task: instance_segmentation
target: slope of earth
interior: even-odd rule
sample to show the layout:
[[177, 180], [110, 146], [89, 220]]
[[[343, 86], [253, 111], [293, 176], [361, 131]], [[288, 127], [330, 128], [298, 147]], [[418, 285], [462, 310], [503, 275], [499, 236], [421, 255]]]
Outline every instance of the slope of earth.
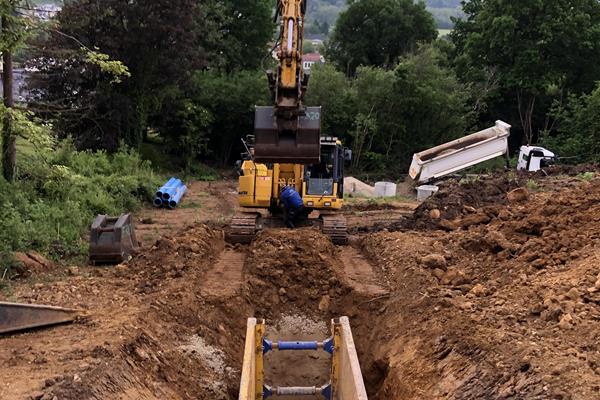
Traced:
[[371, 381], [380, 378], [382, 385], [370, 394], [373, 398], [438, 399], [506, 398], [517, 399], [583, 399], [600, 398], [600, 323], [600, 179], [589, 182], [579, 182], [556, 191], [540, 192], [513, 202], [504, 200], [495, 207], [497, 211], [477, 223], [461, 225], [460, 220], [470, 216], [458, 216], [455, 229], [449, 232], [438, 230], [424, 235], [422, 231], [382, 232], [365, 237], [362, 242], [363, 247], [377, 263], [390, 281], [393, 292], [383, 306], [385, 310], [374, 323], [371, 340], [383, 340], [383, 345], [363, 360], [364, 364], [377, 366], [369, 371]]

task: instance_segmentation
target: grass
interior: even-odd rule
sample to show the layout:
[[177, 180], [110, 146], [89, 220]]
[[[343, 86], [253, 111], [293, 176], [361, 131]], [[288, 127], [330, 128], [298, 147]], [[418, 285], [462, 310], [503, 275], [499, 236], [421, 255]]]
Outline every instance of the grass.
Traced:
[[186, 209], [198, 209], [202, 208], [202, 204], [198, 202], [190, 201], [186, 202], [183, 202], [179, 207], [179, 208]]
[[531, 192], [538, 192], [542, 190], [542, 189], [538, 182], [534, 180], [530, 179], [526, 182], [526, 188]]
[[393, 197], [344, 197], [344, 200], [347, 205], [365, 204], [370, 205], [382, 205], [395, 203], [400, 202], [410, 202], [414, 201], [414, 198], [408, 196], [402, 195], [397, 195]]
[[588, 172], [583, 173], [576, 176], [577, 179], [588, 182], [594, 179], [596, 175], [595, 172], [588, 171]]

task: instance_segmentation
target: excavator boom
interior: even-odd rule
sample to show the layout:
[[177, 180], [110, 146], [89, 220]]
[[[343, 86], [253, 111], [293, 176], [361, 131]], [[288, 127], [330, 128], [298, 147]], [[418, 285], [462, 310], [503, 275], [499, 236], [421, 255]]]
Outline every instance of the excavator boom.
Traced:
[[304, 18], [306, 10], [306, 0], [278, 0], [276, 15], [280, 23], [280, 34], [276, 47], [276, 53], [278, 61], [277, 71], [268, 70], [267, 74], [274, 103], [274, 107], [257, 107], [255, 118], [255, 139], [254, 156], [256, 162], [303, 163], [318, 163], [320, 158], [320, 108], [306, 108], [303, 102], [307, 87], [309, 75], [305, 73], [302, 65], [304, 30]]

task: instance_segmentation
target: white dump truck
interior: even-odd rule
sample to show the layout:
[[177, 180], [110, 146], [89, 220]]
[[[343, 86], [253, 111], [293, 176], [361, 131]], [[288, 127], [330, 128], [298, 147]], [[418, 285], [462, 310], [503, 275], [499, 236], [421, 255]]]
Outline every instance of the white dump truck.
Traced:
[[426, 183], [496, 157], [508, 154], [508, 138], [510, 134], [511, 125], [499, 120], [497, 120], [495, 126], [415, 154], [412, 161], [409, 172], [410, 177], [419, 183]]

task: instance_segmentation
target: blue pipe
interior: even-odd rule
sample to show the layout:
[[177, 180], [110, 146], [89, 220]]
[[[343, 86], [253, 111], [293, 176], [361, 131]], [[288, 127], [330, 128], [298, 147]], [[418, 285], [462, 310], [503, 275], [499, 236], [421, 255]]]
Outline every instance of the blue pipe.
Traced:
[[166, 188], [170, 186], [176, 178], [172, 177], [165, 183], [165, 184], [158, 189], [156, 193], [156, 197], [162, 198], [164, 192]]
[[288, 341], [278, 341], [278, 350], [282, 351], [285, 350], [318, 350], [318, 343], [315, 341], [298, 341], [294, 342]]
[[163, 203], [163, 200], [159, 197], [155, 197], [154, 201], [153, 202], [154, 206], [158, 208], [158, 207], [162, 207]]
[[187, 190], [187, 188], [185, 185], [181, 185], [177, 190], [177, 192], [173, 194], [172, 198], [168, 201], [168, 205], [170, 209], [172, 209], [176, 208], [180, 201], [180, 200], [183, 196]]
[[165, 200], [169, 200], [177, 191], [180, 186], [182, 186], [182, 181], [179, 179], [175, 179], [175, 180], [171, 182], [171, 183], [168, 187], [167, 186], [163, 192], [162, 198]]
[[322, 343], [315, 341], [278, 341], [274, 342], [263, 338], [263, 354], [273, 350], [285, 351], [288, 350], [318, 350], [322, 347], [325, 351], [329, 352], [328, 345], [328, 340]]

